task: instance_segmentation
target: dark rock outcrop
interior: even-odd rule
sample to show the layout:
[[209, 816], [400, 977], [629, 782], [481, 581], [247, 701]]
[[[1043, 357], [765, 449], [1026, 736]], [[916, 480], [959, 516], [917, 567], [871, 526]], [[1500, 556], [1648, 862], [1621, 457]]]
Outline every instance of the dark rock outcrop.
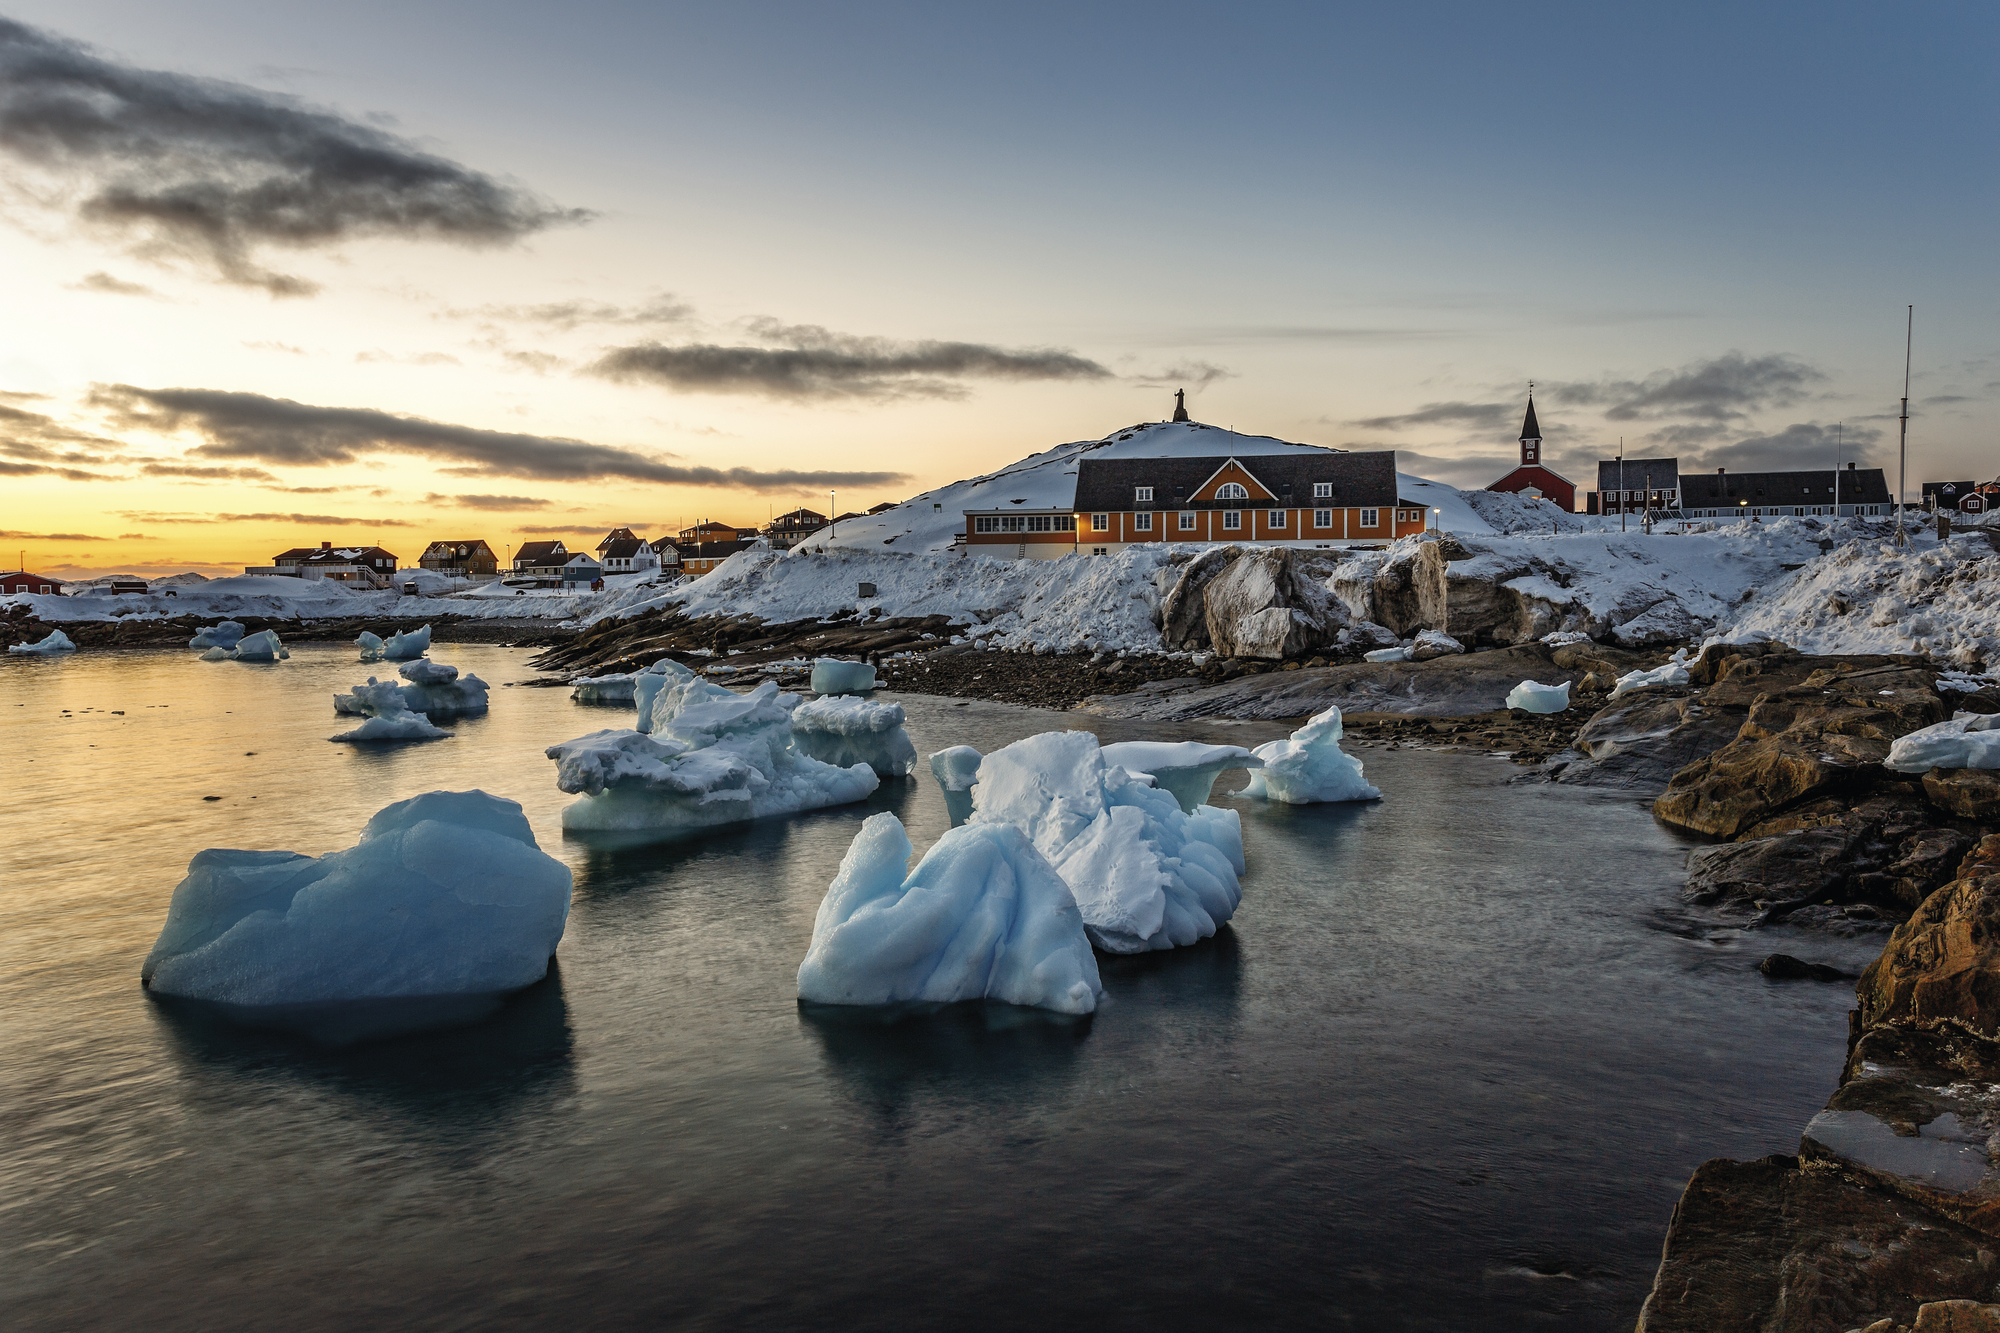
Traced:
[[1832, 982], [1851, 979], [1852, 975], [1830, 965], [1810, 963], [1788, 954], [1773, 953], [1760, 962], [1758, 971], [1770, 980], [1809, 980], [1823, 982]]
[[1606, 704], [1578, 731], [1575, 746], [1582, 759], [1565, 767], [1556, 777], [1561, 783], [1608, 787], [1651, 793], [1663, 792], [1675, 773], [1731, 742], [1740, 728], [1741, 716], [1705, 707], [1699, 699], [1686, 695], [1674, 696], [1648, 690]]
[[1961, 818], [1987, 823], [2000, 823], [2000, 771], [1975, 769], [1934, 769], [1923, 777], [1923, 788], [1930, 801], [1941, 810]]

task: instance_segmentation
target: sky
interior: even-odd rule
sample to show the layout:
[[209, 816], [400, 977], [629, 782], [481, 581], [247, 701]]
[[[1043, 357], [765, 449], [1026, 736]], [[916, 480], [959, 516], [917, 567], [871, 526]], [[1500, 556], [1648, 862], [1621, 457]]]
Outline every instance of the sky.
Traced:
[[1403, 470], [1477, 487], [1509, 470], [1530, 380], [1552, 467], [1588, 489], [1599, 457], [1673, 455], [1689, 470], [1883, 464], [1894, 487], [1907, 306], [1915, 305], [1908, 483], [2000, 475], [2000, 330], [1994, 319], [2000, 11], [1985, 5], [727, 5], [31, 0], [0, 0], [0, 455], [0, 564], [51, 573], [233, 571], [296, 545], [381, 543], [411, 564], [430, 540], [595, 539], [615, 525], [657, 535], [704, 518], [748, 524], [799, 505], [860, 509], [1168, 413], [1180, 387], [1196, 420], [1323, 446], [1397, 449]]

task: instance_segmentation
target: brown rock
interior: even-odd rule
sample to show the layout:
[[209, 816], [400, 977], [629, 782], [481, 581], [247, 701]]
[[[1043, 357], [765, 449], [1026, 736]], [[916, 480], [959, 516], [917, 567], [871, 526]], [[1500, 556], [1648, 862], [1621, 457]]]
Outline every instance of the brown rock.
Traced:
[[1981, 769], [1933, 769], [1923, 777], [1923, 791], [1934, 806], [1953, 815], [1987, 824], [2000, 824], [2000, 771]]
[[1911, 1333], [2000, 1333], [2000, 1305], [1962, 1299], [1927, 1303], [1919, 1308]]
[[1988, 835], [1966, 856], [1953, 883], [1933, 893], [1893, 935], [1883, 954], [1865, 971], [1857, 988], [1863, 1029], [1895, 1024], [1925, 1027], [1951, 1023], [1989, 1037], [2000, 1031], [2000, 835]]
[[1838, 825], [1694, 849], [1687, 858], [1688, 873], [1684, 893], [1689, 900], [1699, 902], [1774, 900], [1793, 903], [1844, 898], [1859, 837], [1843, 826]]

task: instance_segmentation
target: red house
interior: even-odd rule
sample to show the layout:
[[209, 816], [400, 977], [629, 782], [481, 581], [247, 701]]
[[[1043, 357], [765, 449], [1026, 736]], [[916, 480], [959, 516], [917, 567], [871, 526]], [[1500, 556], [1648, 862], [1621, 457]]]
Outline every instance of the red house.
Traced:
[[55, 578], [22, 571], [0, 574], [0, 595], [10, 595], [31, 593], [40, 594], [61, 595], [61, 581]]
[[1486, 488], [1490, 491], [1534, 495], [1551, 500], [1567, 513], [1575, 511], [1575, 485], [1542, 464], [1541, 457], [1542, 443], [1531, 390], [1520, 439], [1520, 464], [1512, 471]]

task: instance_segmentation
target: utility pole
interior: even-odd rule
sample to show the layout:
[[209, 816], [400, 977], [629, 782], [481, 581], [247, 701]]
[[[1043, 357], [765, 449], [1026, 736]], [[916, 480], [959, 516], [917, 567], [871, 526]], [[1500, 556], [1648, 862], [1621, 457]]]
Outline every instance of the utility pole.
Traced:
[[1899, 420], [1899, 475], [1896, 508], [1895, 540], [1899, 545], [1906, 542], [1903, 508], [1906, 491], [1908, 406], [1914, 304], [1908, 307], [1906, 330], [1906, 358], [1905, 381]]
[[1621, 515], [1621, 533], [1626, 531], [1626, 515], [1629, 507], [1626, 494], [1625, 483], [1623, 449], [1623, 440], [1621, 435], [1619, 443], [1619, 500]]
[[1844, 421], [1837, 424], [1836, 449], [1836, 467], [1834, 471], [1835, 479], [1833, 489], [1834, 502], [1833, 506], [1834, 510], [1833, 518], [1836, 526], [1839, 517], [1841, 468], [1844, 449]]
[[1650, 535], [1652, 516], [1651, 512], [1652, 506], [1650, 476], [1649, 470], [1644, 474], [1645, 493], [1644, 502], [1645, 508], [1642, 523], [1642, 528], [1646, 535]]

